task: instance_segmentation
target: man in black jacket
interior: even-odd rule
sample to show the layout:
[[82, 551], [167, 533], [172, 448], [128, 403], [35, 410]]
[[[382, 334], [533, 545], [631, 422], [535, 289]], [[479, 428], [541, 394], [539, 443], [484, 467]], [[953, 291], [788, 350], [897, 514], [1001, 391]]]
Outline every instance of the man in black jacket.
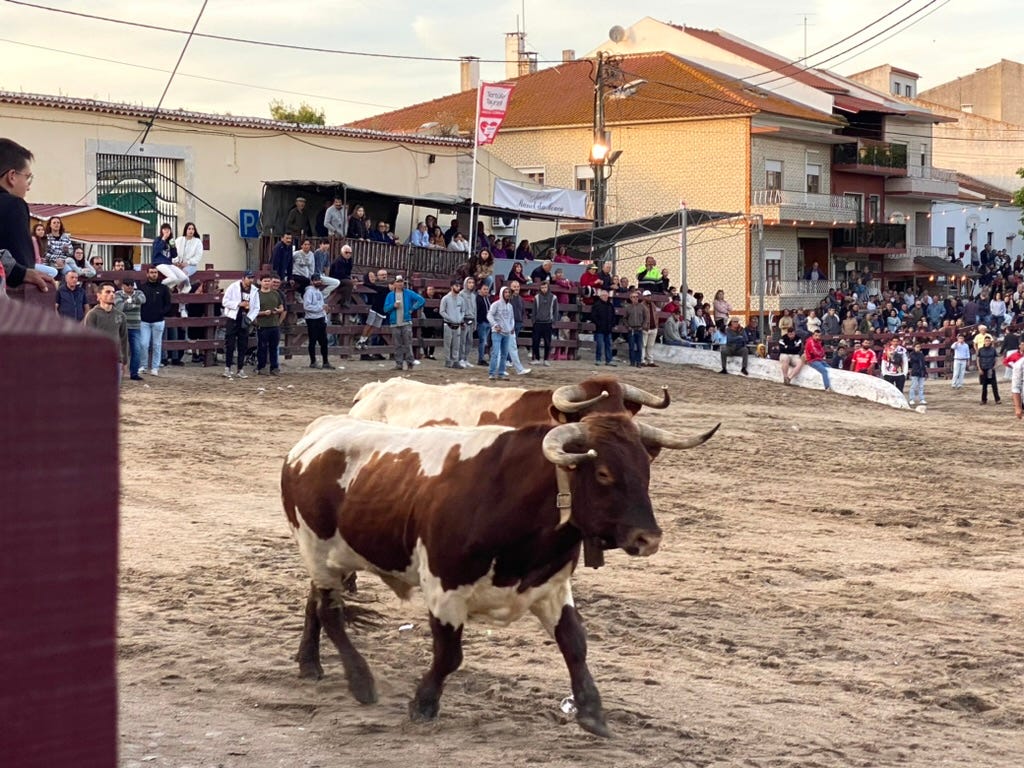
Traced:
[[375, 274], [371, 272], [367, 272], [363, 280], [364, 287], [371, 289], [373, 293], [369, 297], [370, 310], [367, 315], [366, 323], [355, 346], [358, 349], [364, 349], [371, 334], [383, 327], [386, 319], [383, 309], [384, 302], [391, 289], [389, 283], [387, 271], [382, 269]]
[[[140, 341], [142, 349], [140, 374], [145, 373], [148, 367], [153, 375], [157, 375], [161, 363], [162, 343], [165, 326], [165, 317], [171, 310], [172, 305], [170, 289], [162, 283], [162, 275], [153, 265], [147, 269], [147, 280], [139, 290], [145, 295], [146, 299], [140, 310]], [[151, 358], [152, 366], [148, 365]]]
[[29, 208], [25, 200], [33, 178], [31, 164], [34, 158], [31, 152], [10, 139], [0, 138], [0, 250], [6, 250], [12, 255], [0, 262], [0, 300], [6, 296], [3, 290], [4, 276], [11, 287], [16, 287], [24, 283], [32, 284], [44, 292], [55, 286], [53, 279], [34, 269], [35, 261], [30, 232]]
[[601, 364], [602, 352], [605, 359], [605, 366], [617, 366], [612, 360], [613, 353], [612, 344], [612, 335], [616, 320], [615, 308], [610, 300], [608, 291], [602, 289], [598, 291], [597, 298], [591, 307], [590, 318], [595, 327], [594, 334], [596, 361], [597, 366]]

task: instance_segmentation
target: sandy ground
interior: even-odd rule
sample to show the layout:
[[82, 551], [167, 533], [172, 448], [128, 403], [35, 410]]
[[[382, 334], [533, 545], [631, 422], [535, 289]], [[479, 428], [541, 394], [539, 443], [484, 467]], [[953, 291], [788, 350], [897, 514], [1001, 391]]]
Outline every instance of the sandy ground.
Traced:
[[[675, 399], [670, 410], [643, 415], [652, 424], [688, 434], [722, 420], [720, 433], [698, 450], [663, 452], [654, 466], [651, 493], [665, 536], [661, 550], [649, 560], [609, 552], [606, 568], [579, 570], [574, 589], [590, 635], [590, 667], [603, 696], [614, 738], [606, 741], [585, 733], [558, 708], [570, 685], [559, 651], [531, 618], [505, 629], [471, 624], [465, 632], [465, 665], [450, 678], [436, 724], [410, 724], [405, 705], [429, 660], [431, 645], [421, 598], [403, 604], [372, 577], [362, 576], [360, 591], [378, 597], [387, 622], [354, 635], [377, 677], [381, 703], [364, 708], [350, 698], [336, 654], [325, 644], [326, 677], [318, 683], [297, 680], [296, 654], [307, 582], [281, 511], [278, 480], [283, 457], [313, 417], [346, 409], [359, 385], [392, 374], [391, 363], [355, 362], [336, 372], [310, 371], [296, 358], [278, 379], [223, 380], [219, 368], [175, 368], [124, 389], [120, 657], [121, 765], [126, 766], [375, 766], [405, 768], [424, 766], [1014, 766], [1024, 760], [1024, 481], [1024, 426], [1014, 420], [1007, 386], [1002, 406], [979, 406], [977, 383], [956, 395], [941, 381], [928, 384], [928, 414], [901, 412], [862, 401], [693, 369], [616, 369], [622, 379], [653, 390], [665, 382]], [[536, 387], [580, 380], [596, 370], [582, 363], [558, 363], [528, 378]], [[415, 370], [416, 378], [439, 384], [449, 379], [440, 363], [428, 362]], [[487, 381], [484, 369], [456, 373], [459, 380]]]

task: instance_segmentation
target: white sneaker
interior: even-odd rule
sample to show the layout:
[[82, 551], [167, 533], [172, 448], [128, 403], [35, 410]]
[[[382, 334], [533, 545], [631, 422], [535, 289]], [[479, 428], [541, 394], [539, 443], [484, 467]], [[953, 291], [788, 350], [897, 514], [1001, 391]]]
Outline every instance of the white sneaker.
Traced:
[[528, 368], [524, 368], [516, 373], [521, 376], [530, 374], [532, 369]]
[[455, 365], [454, 367], [456, 367], [460, 369], [465, 369], [469, 367], [469, 366], [466, 362], [462, 361], [458, 361]]
[[236, 372], [236, 377], [240, 379], [247, 379], [248, 377], [244, 370], [240, 369]]
[[223, 375], [223, 377], [229, 379], [233, 378], [233, 375], [230, 367], [225, 367]]
[[158, 368], [153, 368], [151, 372], [151, 375], [156, 376], [158, 376]]
[[412, 361], [412, 365], [420, 365], [421, 363], [422, 362], [418, 359]]
[[181, 304], [179, 308], [179, 315], [183, 318], [188, 318], [187, 308], [185, 304]]
[[147, 369], [145, 368], [140, 368], [139, 372], [138, 370], [139, 375], [142, 375], [147, 373]]
[[913, 406], [915, 405], [915, 401], [911, 399], [908, 404], [911, 406]]
[[549, 360], [545, 360], [541, 362], [541, 366], [542, 365], [546, 367], [550, 367], [551, 364]]

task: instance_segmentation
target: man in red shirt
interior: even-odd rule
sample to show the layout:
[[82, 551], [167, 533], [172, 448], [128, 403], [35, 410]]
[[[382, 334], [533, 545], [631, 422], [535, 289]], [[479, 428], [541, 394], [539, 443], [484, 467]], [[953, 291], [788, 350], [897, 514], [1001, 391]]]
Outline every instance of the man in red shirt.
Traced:
[[862, 373], [872, 376], [872, 371], [877, 363], [877, 358], [870, 340], [864, 339], [862, 343], [861, 347], [856, 349], [851, 355], [852, 367], [853, 372]]
[[804, 354], [807, 365], [818, 372], [822, 376], [824, 388], [826, 392], [830, 392], [831, 388], [829, 372], [829, 367], [825, 359], [825, 352], [823, 344], [821, 340], [822, 335], [820, 329], [814, 331], [810, 337], [805, 340]]

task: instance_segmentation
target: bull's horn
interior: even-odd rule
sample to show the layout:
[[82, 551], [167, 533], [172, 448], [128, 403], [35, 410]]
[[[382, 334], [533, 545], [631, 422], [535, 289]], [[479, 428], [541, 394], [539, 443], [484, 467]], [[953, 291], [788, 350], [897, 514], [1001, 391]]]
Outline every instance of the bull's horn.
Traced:
[[609, 395], [608, 391], [602, 391], [598, 396], [591, 398], [586, 398], [586, 392], [580, 384], [562, 386], [552, 392], [552, 404], [558, 410], [564, 413], [578, 413], [592, 406]]
[[638, 421], [635, 423], [640, 433], [641, 438], [645, 443], [669, 449], [685, 449], [695, 447], [702, 444], [712, 437], [719, 428], [720, 423], [708, 431], [695, 437], [681, 438], [666, 431]]
[[637, 387], [623, 383], [621, 385], [623, 392], [623, 399], [628, 402], [633, 402], [650, 407], [661, 409], [667, 408], [670, 403], [670, 397], [667, 387], [662, 387], [663, 391], [662, 396], [660, 399], [655, 395]]
[[569, 443], [575, 441], [586, 441], [588, 436], [587, 428], [579, 423], [571, 423], [555, 427], [548, 432], [543, 441], [542, 446], [543, 453], [546, 459], [558, 466], [574, 466], [584, 461], [588, 461], [596, 458], [597, 452], [591, 449], [584, 453], [569, 453], [565, 451], [565, 446]]

